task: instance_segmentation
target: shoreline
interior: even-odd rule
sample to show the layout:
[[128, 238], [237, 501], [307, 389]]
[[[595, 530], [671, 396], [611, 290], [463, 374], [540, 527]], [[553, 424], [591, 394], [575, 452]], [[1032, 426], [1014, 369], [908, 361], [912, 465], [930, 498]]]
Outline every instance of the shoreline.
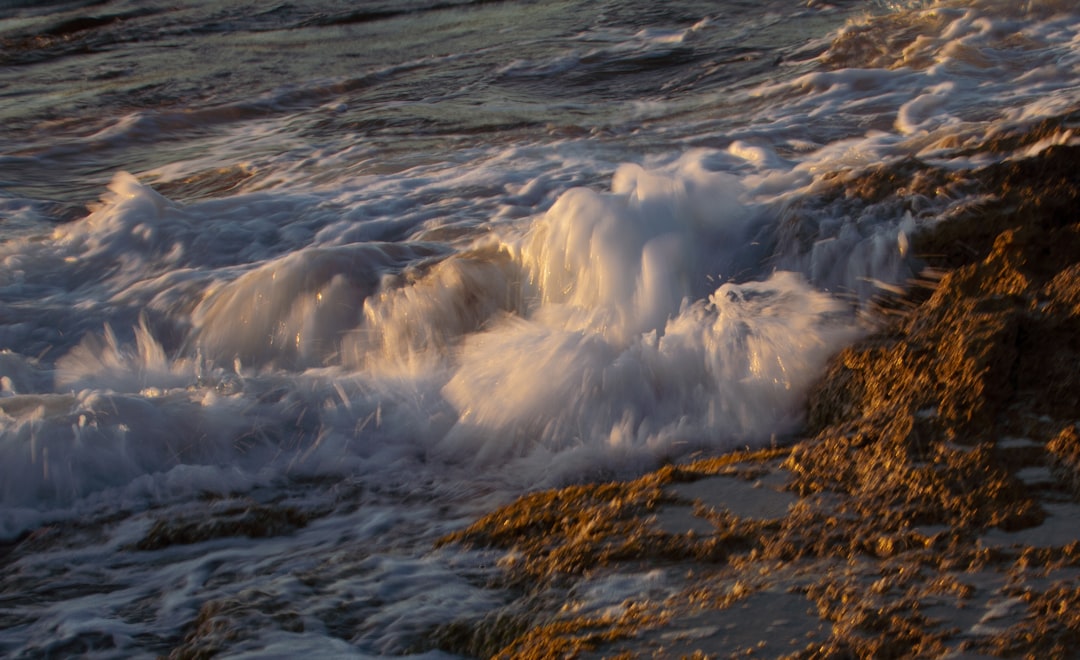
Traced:
[[[439, 543], [504, 551], [498, 588], [514, 595], [509, 605], [481, 619], [456, 622], [433, 632], [434, 648], [478, 657], [846, 657], [1060, 655], [1080, 646], [1080, 510], [1077, 498], [1080, 476], [1080, 242], [1080, 147], [1070, 145], [1075, 112], [1015, 133], [991, 136], [981, 145], [952, 145], [955, 150], [994, 152], [1001, 162], [961, 173], [910, 160], [857, 172], [821, 194], [857, 203], [897, 203], [974, 188], [985, 191], [981, 204], [955, 209], [914, 236], [912, 250], [926, 260], [928, 276], [903, 295], [879, 302], [880, 329], [836, 356], [808, 400], [805, 435], [791, 447], [734, 453], [658, 470], [633, 481], [573, 486], [525, 495]], [[603, 584], [623, 584], [603, 597]]]

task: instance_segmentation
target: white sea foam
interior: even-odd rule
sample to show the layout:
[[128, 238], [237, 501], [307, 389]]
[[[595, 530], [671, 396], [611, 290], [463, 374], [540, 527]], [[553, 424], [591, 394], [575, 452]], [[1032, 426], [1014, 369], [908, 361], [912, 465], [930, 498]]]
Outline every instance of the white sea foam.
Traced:
[[[350, 243], [306, 246], [276, 257], [273, 246], [245, 245], [238, 255], [224, 242], [205, 243], [208, 223], [227, 222], [238, 246], [263, 233], [294, 225], [307, 212], [294, 197], [282, 204], [260, 194], [182, 207], [125, 175], [118, 176], [98, 210], [33, 247], [58, 269], [57, 296], [82, 296], [87, 286], [131, 307], [95, 328], [80, 314], [59, 315], [60, 330], [84, 337], [50, 367], [24, 362], [9, 376], [4, 411], [4, 503], [52, 508], [125, 484], [145, 493], [139, 477], [195, 466], [230, 466], [248, 474], [339, 474], [360, 460], [400, 463], [424, 455], [455, 465], [514, 465], [515, 479], [538, 483], [649, 462], [692, 446], [727, 447], [766, 440], [796, 423], [800, 394], [829, 353], [852, 335], [840, 305], [790, 274], [716, 288], [711, 281], [767, 274], [747, 242], [770, 218], [743, 202], [739, 178], [706, 169], [708, 152], [699, 152], [657, 173], [630, 164], [617, 170], [609, 193], [578, 189], [565, 192], [544, 215], [452, 251], [425, 243]], [[113, 325], [117, 319], [132, 322], [131, 330]]]

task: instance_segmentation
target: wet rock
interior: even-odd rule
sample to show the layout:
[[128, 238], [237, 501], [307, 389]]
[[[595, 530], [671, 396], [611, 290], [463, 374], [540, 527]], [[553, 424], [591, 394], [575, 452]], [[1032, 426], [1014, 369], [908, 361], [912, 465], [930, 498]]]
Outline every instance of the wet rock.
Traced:
[[182, 643], [171, 651], [168, 658], [172, 660], [198, 660], [215, 657], [245, 640], [251, 639], [259, 631], [274, 629], [292, 633], [302, 633], [305, 628], [302, 616], [290, 607], [282, 598], [263, 591], [249, 589], [239, 593], [236, 597], [208, 600], [201, 606]]
[[[901, 657], [985, 654], [1062, 656], [1078, 646], [1080, 546], [1071, 530], [1071, 498], [1080, 493], [1080, 221], [1080, 146], [1053, 146], [1035, 156], [1012, 159], [974, 171], [942, 171], [913, 160], [839, 176], [823, 188], [824, 205], [896, 204], [911, 196], [947, 197], [950, 189], [981, 194], [979, 204], [950, 207], [941, 219], [924, 222], [911, 246], [934, 273], [900, 300], [882, 307], [878, 331], [836, 356], [808, 399], [805, 437], [789, 448], [725, 456], [658, 471], [632, 482], [578, 486], [526, 496], [443, 541], [505, 550], [506, 585], [525, 596], [506, 609], [502, 635], [485, 638], [483, 622], [460, 622], [442, 632], [453, 649], [498, 657], [600, 656], [618, 650], [624, 657], [665, 656], [671, 639], [698, 639], [679, 651], [703, 657], [706, 636], [680, 626], [737, 621], [739, 595], [769, 589], [800, 595], [813, 606], [829, 639], [808, 641], [788, 658]], [[661, 603], [628, 602], [623, 617], [599, 621], [550, 607], [580, 579], [661, 565], [694, 576], [695, 586]], [[786, 486], [799, 497], [776, 518], [739, 517], [699, 492], [735, 469]], [[1018, 133], [991, 136], [984, 150], [1032, 145], [1073, 120], [1063, 117]], [[694, 493], [693, 517], [712, 526], [678, 524], [694, 533], [675, 533], [655, 521], [666, 510], [687, 511], [679, 492]], [[873, 47], [873, 31], [847, 35], [852, 48]], [[763, 651], [766, 641], [720, 650], [729, 653]]]
[[305, 526], [309, 519], [309, 515], [293, 507], [254, 506], [228, 508], [223, 511], [180, 520], [159, 519], [141, 540], [134, 545], [135, 549], [144, 551], [157, 550], [171, 546], [197, 543], [220, 538], [243, 536], [251, 538], [261, 538], [283, 535]]
[[1080, 495], [1080, 435], [1077, 431], [1075, 424], [1069, 424], [1048, 443], [1047, 449], [1051, 454], [1056, 475], [1065, 482], [1074, 492]]

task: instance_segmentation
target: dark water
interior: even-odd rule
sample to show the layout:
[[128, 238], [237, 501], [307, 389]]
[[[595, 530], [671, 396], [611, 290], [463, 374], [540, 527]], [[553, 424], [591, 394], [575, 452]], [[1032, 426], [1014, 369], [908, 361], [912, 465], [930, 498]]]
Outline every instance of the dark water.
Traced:
[[[142, 171], [192, 157], [194, 150], [242, 125], [271, 124], [281, 137], [269, 152], [297, 141], [371, 140], [392, 154], [453, 151], [459, 142], [543, 140], [549, 135], [613, 134], [623, 137], [674, 113], [716, 111], [714, 95], [725, 88], [776, 75], [777, 64], [844, 19], [841, 11], [810, 11], [791, 1], [765, 3], [694, 3], [470, 2], [318, 3], [259, 5], [232, 2], [67, 4], [7, 10], [2, 29], [1, 117], [9, 140], [4, 167], [4, 190], [62, 202], [81, 203], [95, 199], [115, 169]], [[229, 144], [232, 157], [221, 165], [254, 155], [241, 144]]]

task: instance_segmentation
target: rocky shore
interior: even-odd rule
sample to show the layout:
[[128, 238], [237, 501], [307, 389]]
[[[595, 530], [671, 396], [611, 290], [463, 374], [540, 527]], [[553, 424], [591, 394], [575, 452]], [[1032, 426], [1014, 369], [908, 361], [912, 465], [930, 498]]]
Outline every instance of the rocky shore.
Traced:
[[612, 657], [896, 657], [1065, 656], [1080, 648], [1080, 307], [1080, 153], [1071, 137], [1079, 112], [968, 144], [940, 143], [954, 155], [990, 155], [995, 163], [960, 171], [911, 160], [837, 176], [819, 191], [819, 203], [842, 206], [895, 205], [923, 215], [910, 249], [926, 263], [924, 275], [905, 292], [880, 299], [874, 314], [875, 332], [836, 356], [808, 399], [804, 434], [792, 445], [672, 465], [630, 482], [583, 485], [529, 494], [441, 542], [498, 552], [503, 572], [492, 588], [511, 594], [505, 608], [480, 620], [462, 620], [433, 632], [434, 647], [471, 656], [513, 658]]

